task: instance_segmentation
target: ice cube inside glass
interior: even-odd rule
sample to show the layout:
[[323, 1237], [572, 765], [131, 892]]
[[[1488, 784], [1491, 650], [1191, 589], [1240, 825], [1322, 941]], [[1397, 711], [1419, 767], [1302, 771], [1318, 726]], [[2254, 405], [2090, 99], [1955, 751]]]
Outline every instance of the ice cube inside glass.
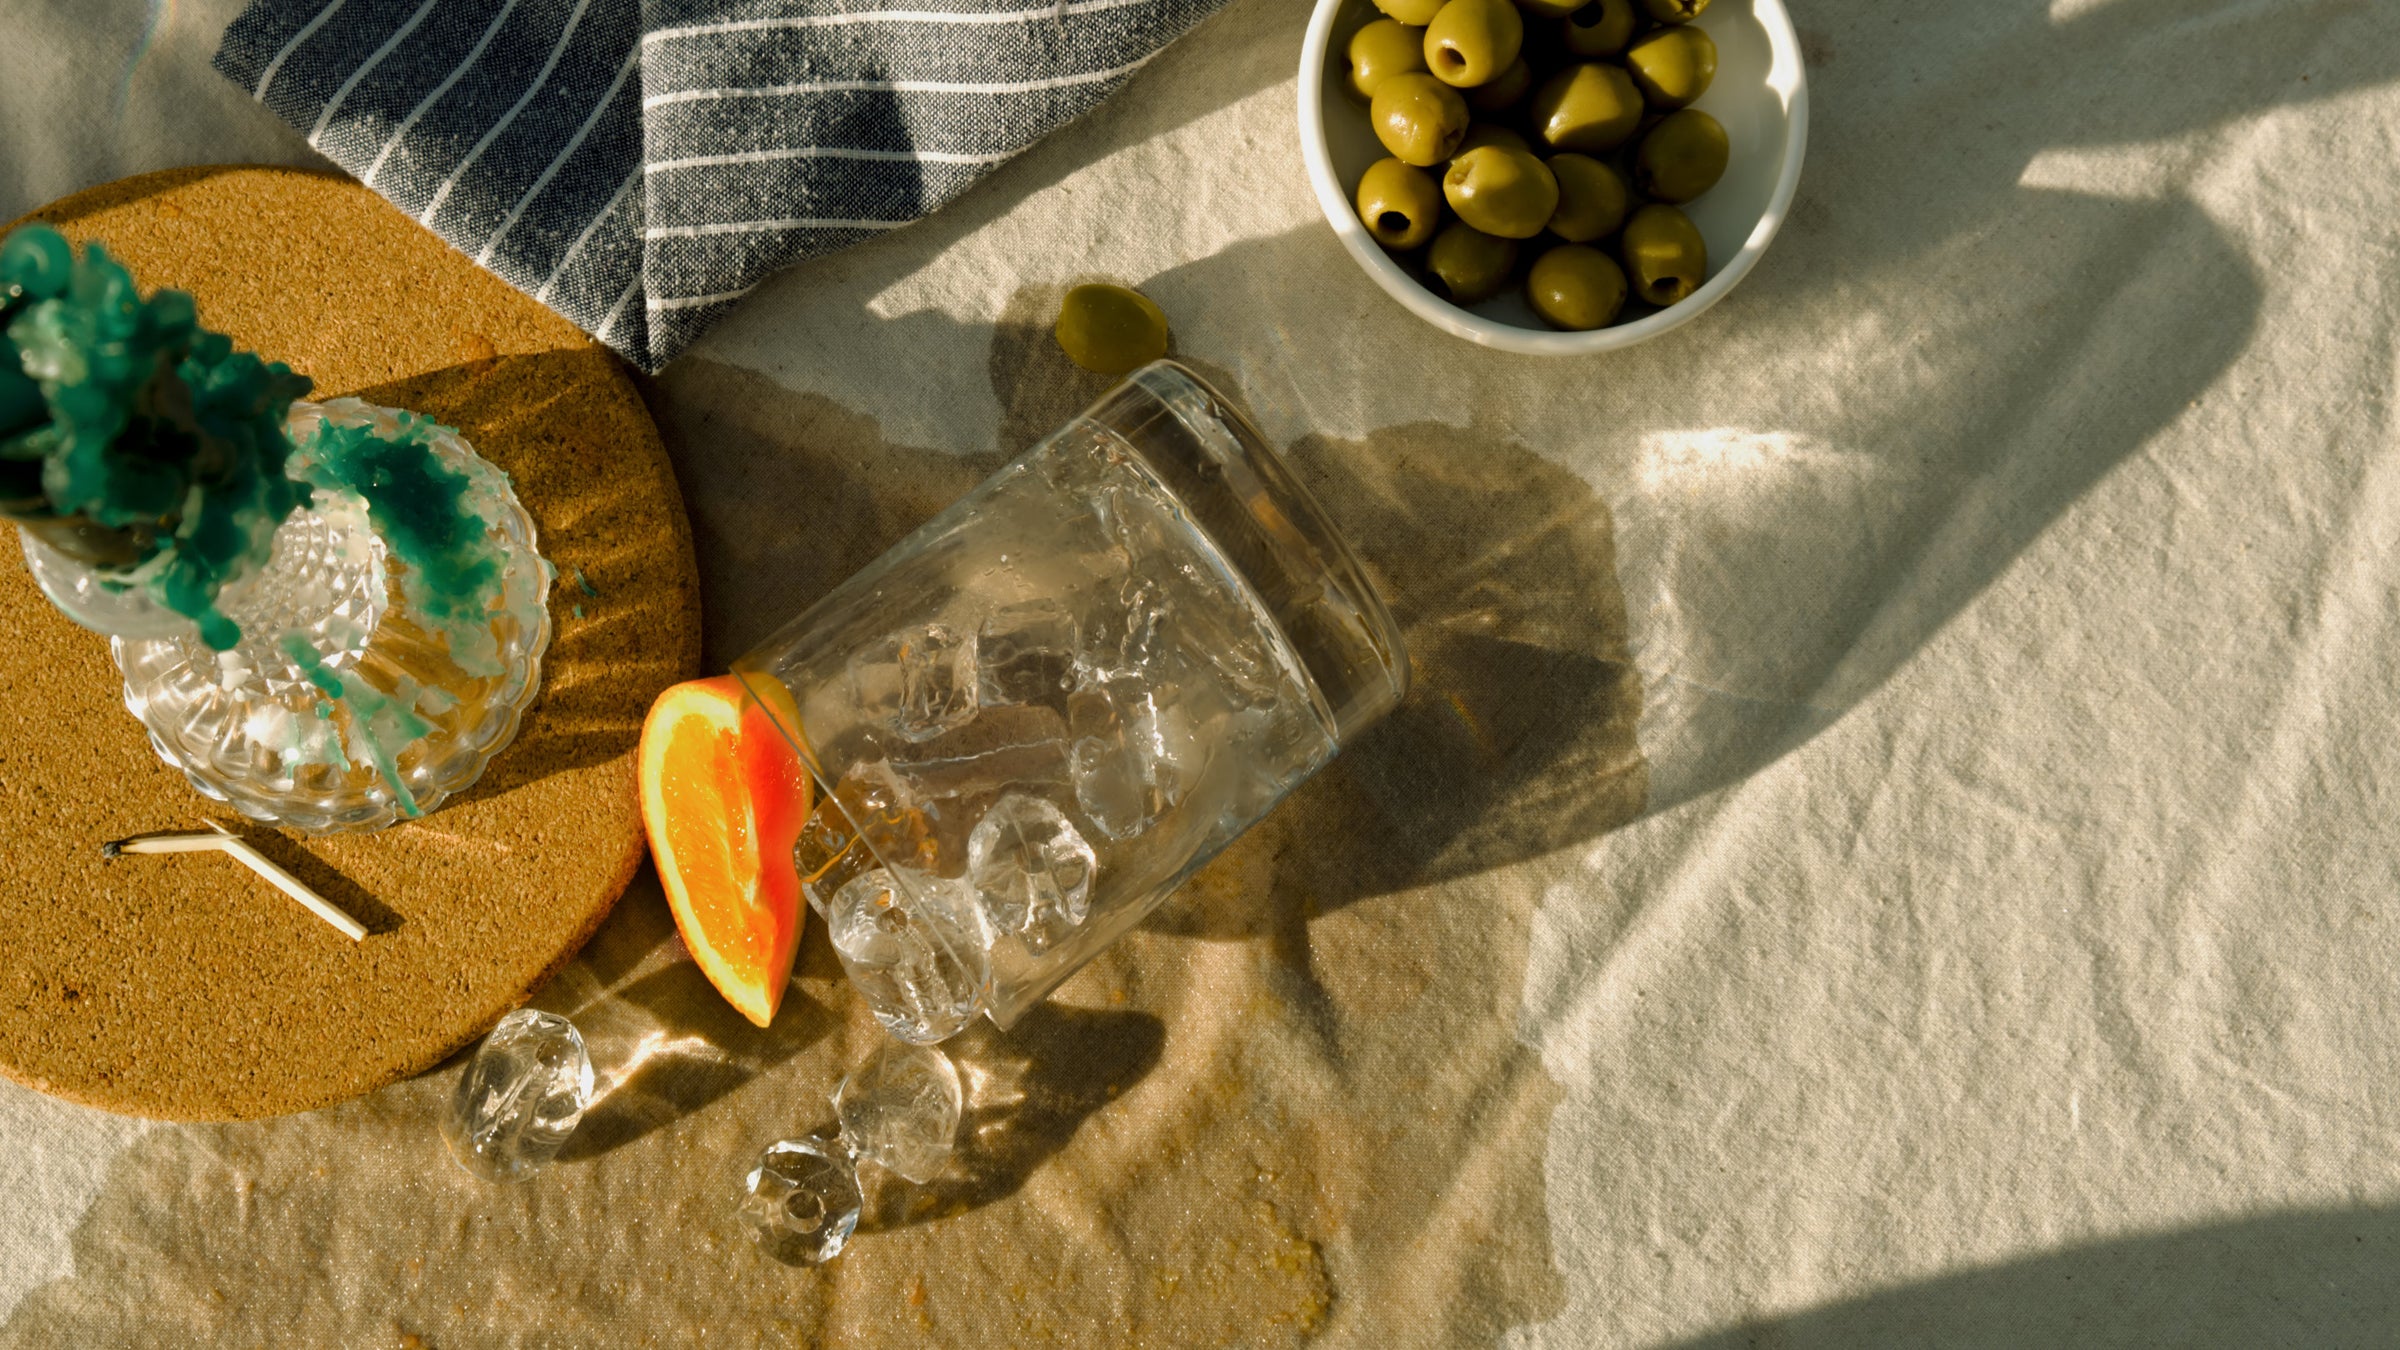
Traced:
[[850, 579], [733, 667], [796, 745], [823, 791], [794, 859], [810, 903], [853, 940], [836, 944], [851, 978], [895, 1036], [923, 1044], [955, 1034], [979, 1011], [1006, 1028], [1402, 698], [1408, 665], [1396, 626], [1348, 546], [1270, 448], [1216, 392], [1174, 363], [1149, 365]]

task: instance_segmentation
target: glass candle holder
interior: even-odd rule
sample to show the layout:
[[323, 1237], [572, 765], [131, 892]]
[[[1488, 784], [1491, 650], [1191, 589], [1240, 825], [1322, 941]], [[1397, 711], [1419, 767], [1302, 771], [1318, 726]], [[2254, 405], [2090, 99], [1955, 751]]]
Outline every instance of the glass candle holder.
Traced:
[[348, 399], [293, 403], [285, 427], [295, 447], [286, 470], [304, 480], [318, 464], [320, 426], [363, 429], [385, 439], [422, 435], [435, 463], [467, 484], [456, 506], [481, 528], [492, 571], [489, 602], [475, 614], [432, 616], [410, 596], [410, 563], [387, 545], [365, 503], [355, 492], [322, 487], [278, 525], [264, 563], [233, 576], [217, 597], [217, 608], [241, 630], [240, 644], [222, 652], [207, 645], [194, 621], [163, 606], [149, 589], [62, 552], [35, 529], [22, 530], [23, 555], [39, 587], [70, 618], [111, 638], [111, 651], [125, 680], [124, 705], [144, 724], [156, 753], [202, 793], [254, 819], [316, 833], [376, 829], [429, 811], [475, 782], [493, 757], [510, 743], [539, 688], [542, 658], [550, 639], [549, 568], [537, 551], [534, 523], [506, 477], [451, 430], [409, 422], [400, 411]]
[[1408, 665], [1399, 632], [1347, 544], [1255, 431], [1189, 371], [1164, 361], [1145, 368], [904, 540], [734, 665], [734, 672], [800, 752], [822, 793], [793, 860], [850, 978], [892, 1034], [920, 1044], [945, 1039], [983, 1013], [1004, 1028], [1115, 939], [1405, 695]]

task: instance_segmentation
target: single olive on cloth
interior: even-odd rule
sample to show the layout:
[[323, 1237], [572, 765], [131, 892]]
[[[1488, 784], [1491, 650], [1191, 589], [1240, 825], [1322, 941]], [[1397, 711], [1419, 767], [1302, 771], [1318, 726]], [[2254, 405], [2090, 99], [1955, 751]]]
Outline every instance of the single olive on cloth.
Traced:
[[1692, 222], [1675, 206], [1651, 203], [1635, 211], [1625, 224], [1620, 240], [1620, 251], [1635, 292], [1652, 305], [1668, 306], [1689, 297], [1707, 277], [1706, 244]]
[[1451, 222], [1435, 238], [1426, 256], [1426, 271], [1433, 289], [1458, 305], [1472, 305], [1494, 296], [1506, 287], [1515, 268], [1519, 246], [1514, 240], [1488, 235], [1462, 222]]
[[1565, 152], [1546, 161], [1558, 185], [1559, 201], [1548, 226], [1551, 233], [1570, 243], [1591, 243], [1619, 230], [1630, 207], [1630, 195], [1622, 178], [1607, 163], [1582, 155]]
[[1560, 191], [1551, 169], [1528, 152], [1487, 145], [1453, 159], [1442, 181], [1442, 193], [1459, 219], [1478, 230], [1501, 238], [1524, 239], [1540, 233], [1556, 211]]
[[1526, 291], [1528, 303], [1547, 322], [1563, 330], [1584, 331], [1607, 326], [1621, 311], [1626, 295], [1626, 278], [1620, 267], [1603, 252], [1585, 245], [1565, 244], [1551, 249], [1535, 262], [1528, 276]]
[[1533, 94], [1529, 118], [1535, 134], [1550, 150], [1595, 154], [1616, 150], [1634, 135], [1645, 111], [1641, 96], [1624, 70], [1611, 64], [1581, 63], [1552, 76]]
[[1149, 298], [1130, 288], [1106, 283], [1089, 283], [1072, 287], [1064, 297], [1054, 328], [1055, 338], [1066, 355], [1081, 368], [1107, 375], [1123, 375], [1167, 355], [1169, 330], [1162, 310]]
[[1432, 174], [1389, 157], [1371, 166], [1361, 178], [1356, 200], [1357, 210], [1370, 233], [1386, 248], [1401, 252], [1421, 246], [1433, 237], [1442, 217], [1443, 193]]
[[1703, 95], [1713, 81], [1717, 64], [1717, 48], [1706, 30], [1688, 26], [1660, 28], [1634, 43], [1624, 56], [1627, 73], [1650, 106], [1664, 110], [1683, 109]]
[[1382, 19], [1366, 25], [1352, 39], [1347, 50], [1350, 70], [1347, 87], [1360, 102], [1368, 102], [1383, 82], [1392, 75], [1425, 71], [1423, 30], [1405, 25], [1390, 19]]
[[1716, 119], [1699, 109], [1683, 109], [1665, 117], [1645, 135], [1635, 156], [1635, 185], [1646, 197], [1678, 205], [1704, 194], [1720, 180], [1728, 164], [1730, 151], [1727, 133]]
[[1459, 88], [1474, 88], [1498, 78], [1517, 60], [1524, 40], [1523, 17], [1511, 0], [1449, 0], [1426, 26], [1423, 41], [1426, 68], [1441, 81]]
[[1638, 23], [1633, 0], [1593, 0], [1573, 10], [1561, 21], [1557, 30], [1564, 50], [1583, 60], [1612, 56], [1625, 51]]
[[1429, 167], [1452, 157], [1470, 125], [1469, 110], [1459, 92], [1425, 73], [1394, 74], [1380, 84], [1370, 104], [1370, 117], [1378, 139], [1392, 156], [1417, 167]]

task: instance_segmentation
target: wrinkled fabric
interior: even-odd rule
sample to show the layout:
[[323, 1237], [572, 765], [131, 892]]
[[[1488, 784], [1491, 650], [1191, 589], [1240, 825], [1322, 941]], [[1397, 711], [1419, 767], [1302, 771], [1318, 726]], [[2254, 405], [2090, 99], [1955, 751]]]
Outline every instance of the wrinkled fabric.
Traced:
[[[1376, 290], [1333, 241], [1300, 172], [1291, 103], [1304, 5], [1239, 0], [1132, 80], [1107, 116], [1072, 126], [919, 224], [775, 278], [690, 349], [653, 391], [695, 524], [713, 663], [722, 665], [1097, 393], [1047, 334], [1062, 289], [1089, 275], [1139, 284], [1169, 315], [1178, 356], [1248, 406], [1387, 588], [1416, 658], [1417, 692], [1014, 1038], [961, 1046], [979, 1095], [962, 1171], [922, 1195], [893, 1195], [828, 1271], [789, 1272], [745, 1247], [729, 1195], [760, 1147], [831, 1119], [823, 1099], [872, 1034], [813, 932], [779, 1030], [744, 1034], [676, 950], [653, 882], [639, 881], [601, 937], [539, 1001], [586, 1022], [614, 1095], [561, 1166], [521, 1192], [478, 1189], [446, 1162], [432, 1124], [455, 1067], [324, 1113], [255, 1125], [147, 1130], [36, 1101], [5, 1120], [43, 1159], [0, 1179], [0, 1345], [398, 1341], [483, 1345], [670, 1343], [1747, 1347], [2376, 1345], [2400, 1325], [2400, 1004], [2391, 671], [2400, 668], [2400, 284], [2388, 225], [2400, 121], [2400, 15], [2369, 0], [2002, 0], [1974, 6], [1798, 5], [1815, 115], [1799, 200], [1760, 268], [1695, 324], [1590, 361], [1509, 358], [1434, 333]], [[104, 98], [124, 53], [49, 17], [32, 44], [95, 73], [94, 91], [39, 69], [0, 91], [13, 124], [55, 128], [4, 180], [13, 207], [139, 167], [308, 152], [235, 93], [204, 140], [162, 109], [216, 32], [162, 44], [119, 111]]]

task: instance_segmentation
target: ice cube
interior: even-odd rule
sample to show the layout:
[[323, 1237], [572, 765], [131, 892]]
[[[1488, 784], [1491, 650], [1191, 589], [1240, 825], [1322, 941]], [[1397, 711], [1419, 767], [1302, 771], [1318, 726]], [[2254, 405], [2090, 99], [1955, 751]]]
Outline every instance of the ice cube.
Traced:
[[834, 1098], [845, 1142], [858, 1154], [914, 1182], [929, 1182], [941, 1173], [952, 1152], [961, 1117], [962, 1091], [957, 1070], [947, 1055], [933, 1047], [880, 1041], [875, 1053], [843, 1080]]
[[1108, 837], [1121, 840], [1135, 837], [1156, 820], [1162, 808], [1136, 775], [1120, 750], [1093, 738], [1076, 741], [1071, 757], [1076, 775], [1076, 799], [1085, 816]]
[[794, 862], [811, 906], [823, 914], [836, 893], [852, 879], [885, 863], [905, 867], [928, 867], [936, 850], [931, 824], [888, 763], [879, 761], [852, 767], [812, 814], [794, 848]]
[[1035, 789], [1066, 784], [1067, 721], [1059, 710], [1047, 707], [1014, 705], [987, 709], [971, 723], [932, 740], [904, 748], [893, 755], [889, 767], [907, 791], [920, 801], [993, 796], [1012, 787]]
[[854, 987], [865, 997], [878, 1021], [899, 1039], [918, 1044], [934, 1043], [959, 1032], [982, 1010], [989, 978], [988, 935], [970, 890], [962, 882], [910, 871], [899, 876], [880, 867], [855, 877], [836, 893], [826, 912], [828, 934]]
[[1248, 613], [1245, 600], [1221, 579], [1190, 566], [1174, 578], [1166, 608], [1170, 616], [1163, 630], [1188, 669], [1205, 673], [1229, 706], [1243, 710], [1271, 706], [1284, 698], [1290, 682], [1278, 660], [1274, 645], [1283, 640]]
[[1128, 475], [1133, 481], [1120, 481], [1101, 488], [1093, 497], [1101, 522], [1116, 551], [1137, 570], [1188, 554], [1192, 548], [1190, 528], [1172, 499], [1151, 482]]
[[776, 1260], [793, 1265], [818, 1265], [837, 1257], [854, 1231], [864, 1204], [855, 1165], [847, 1149], [813, 1136], [770, 1144], [746, 1179], [738, 1212], [762, 1247]]
[[986, 708], [1012, 704], [1060, 705], [1074, 686], [1078, 631], [1074, 619], [1062, 604], [1048, 600], [1038, 600], [997, 609], [981, 622], [977, 638], [978, 698]]
[[1138, 570], [1110, 584], [1094, 611], [1077, 651], [1077, 668], [1084, 683], [1153, 671], [1161, 649], [1160, 627], [1167, 610], [1168, 594], [1160, 582]]
[[488, 1180], [511, 1181], [525, 1179], [548, 1165], [579, 1124], [595, 1090], [592, 1066], [582, 1036], [566, 1017], [522, 1008], [503, 1017], [484, 1040], [458, 1082], [444, 1126], [444, 1136], [457, 1162], [469, 1172]]
[[912, 741], [928, 739], [974, 718], [978, 705], [974, 636], [940, 623], [927, 623], [894, 633], [867, 645], [850, 658], [849, 675], [861, 713]]
[[1146, 681], [1121, 676], [1084, 685], [1069, 702], [1070, 760], [1077, 800], [1087, 818], [1104, 834], [1119, 841], [1141, 834], [1185, 797], [1204, 764], [1205, 750], [1178, 703], [1163, 701]]
[[968, 880], [975, 886], [987, 916], [997, 932], [1017, 935], [1033, 953], [1041, 953], [1084, 922], [1097, 863], [1094, 850], [1058, 807], [1040, 798], [1014, 793], [1001, 797], [975, 828], [968, 844]]
[[986, 709], [971, 722], [940, 737], [898, 750], [889, 765], [911, 802], [920, 810], [930, 836], [930, 849], [917, 862], [894, 861], [938, 874], [956, 875], [964, 869], [968, 834], [1001, 793], [1013, 790], [1064, 797], [1071, 781], [1066, 724], [1061, 712], [1049, 707], [1019, 704]]

